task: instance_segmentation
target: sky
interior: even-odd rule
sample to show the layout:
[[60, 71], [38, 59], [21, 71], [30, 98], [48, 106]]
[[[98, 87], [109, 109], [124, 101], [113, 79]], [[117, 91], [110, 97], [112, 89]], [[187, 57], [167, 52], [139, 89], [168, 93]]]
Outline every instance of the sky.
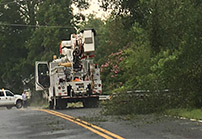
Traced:
[[83, 11], [79, 11], [78, 8], [77, 8], [73, 6], [73, 10], [74, 8], [73, 12], [74, 14], [79, 13], [79, 12], [85, 14], [83, 15], [88, 16], [90, 14], [94, 14], [97, 18], [106, 19], [108, 17], [109, 13], [104, 11], [99, 7], [98, 0], [89, 0], [89, 3], [90, 5], [89, 9]]

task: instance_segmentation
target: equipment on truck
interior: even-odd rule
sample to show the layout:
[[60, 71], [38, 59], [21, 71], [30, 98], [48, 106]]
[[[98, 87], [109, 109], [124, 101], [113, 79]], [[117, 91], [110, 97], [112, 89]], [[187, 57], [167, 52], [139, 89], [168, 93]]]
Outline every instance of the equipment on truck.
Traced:
[[61, 58], [54, 57], [53, 61], [49, 63], [47, 62], [42, 62], [36, 61], [35, 66], [35, 83], [37, 91], [43, 90], [47, 90], [47, 93], [49, 101], [49, 107], [54, 109], [61, 108], [67, 108], [67, 103], [76, 102], [83, 102], [84, 107], [94, 107], [98, 105], [99, 96], [102, 91], [102, 84], [100, 78], [100, 70], [97, 65], [93, 63], [94, 54], [95, 50], [95, 38], [94, 38], [96, 34], [94, 29], [87, 29], [82, 31], [78, 34], [71, 34], [71, 40], [62, 41], [60, 45], [60, 50]]

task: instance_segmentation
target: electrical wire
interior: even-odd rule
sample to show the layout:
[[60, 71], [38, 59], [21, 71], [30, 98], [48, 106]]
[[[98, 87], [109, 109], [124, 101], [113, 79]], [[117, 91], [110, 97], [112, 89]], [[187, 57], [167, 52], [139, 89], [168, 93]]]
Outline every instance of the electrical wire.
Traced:
[[55, 28], [68, 29], [73, 29], [73, 27], [63, 26], [57, 26], [43, 25], [33, 25], [19, 24], [10, 24], [0, 23], [0, 26], [5, 26], [18, 27], [26, 27], [39, 28]]
[[13, 2], [1, 3], [0, 4], [0, 5], [4, 5], [14, 3], [18, 2], [17, 1], [13, 1]]
[[5, 5], [15, 3], [20, 2], [24, 2], [29, 0], [18, 0], [20, 1], [15, 0], [17, 1], [4, 2], [0, 2], [0, 5]]
[[0, 2], [0, 5], [7, 5], [8, 4], [20, 2], [21, 1], [11, 1], [13, 2], [9, 1], [11, 2]]

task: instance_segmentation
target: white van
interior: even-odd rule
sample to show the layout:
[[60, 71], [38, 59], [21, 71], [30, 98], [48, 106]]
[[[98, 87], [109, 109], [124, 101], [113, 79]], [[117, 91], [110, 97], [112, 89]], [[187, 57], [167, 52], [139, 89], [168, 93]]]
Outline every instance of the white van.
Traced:
[[2, 89], [0, 89], [0, 107], [7, 107], [7, 109], [10, 109], [15, 106], [17, 109], [18, 109], [22, 108], [23, 104], [23, 100], [21, 95], [14, 95], [11, 91]]

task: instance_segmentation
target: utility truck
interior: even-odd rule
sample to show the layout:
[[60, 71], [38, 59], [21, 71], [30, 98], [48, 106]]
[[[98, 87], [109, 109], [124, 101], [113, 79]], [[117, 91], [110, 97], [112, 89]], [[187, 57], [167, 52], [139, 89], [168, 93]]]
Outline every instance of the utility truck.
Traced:
[[77, 102], [82, 102], [84, 107], [96, 107], [98, 104], [99, 96], [102, 91], [102, 83], [100, 79], [100, 70], [97, 64], [94, 64], [93, 61], [95, 50], [95, 37], [96, 33], [94, 29], [87, 29], [82, 31], [78, 34], [72, 34], [70, 40], [65, 40], [61, 42], [60, 47], [60, 59], [54, 56], [52, 62], [36, 61], [35, 66], [35, 86], [37, 91], [43, 91], [47, 92], [49, 103], [49, 109], [61, 109], [66, 108], [68, 103]]

